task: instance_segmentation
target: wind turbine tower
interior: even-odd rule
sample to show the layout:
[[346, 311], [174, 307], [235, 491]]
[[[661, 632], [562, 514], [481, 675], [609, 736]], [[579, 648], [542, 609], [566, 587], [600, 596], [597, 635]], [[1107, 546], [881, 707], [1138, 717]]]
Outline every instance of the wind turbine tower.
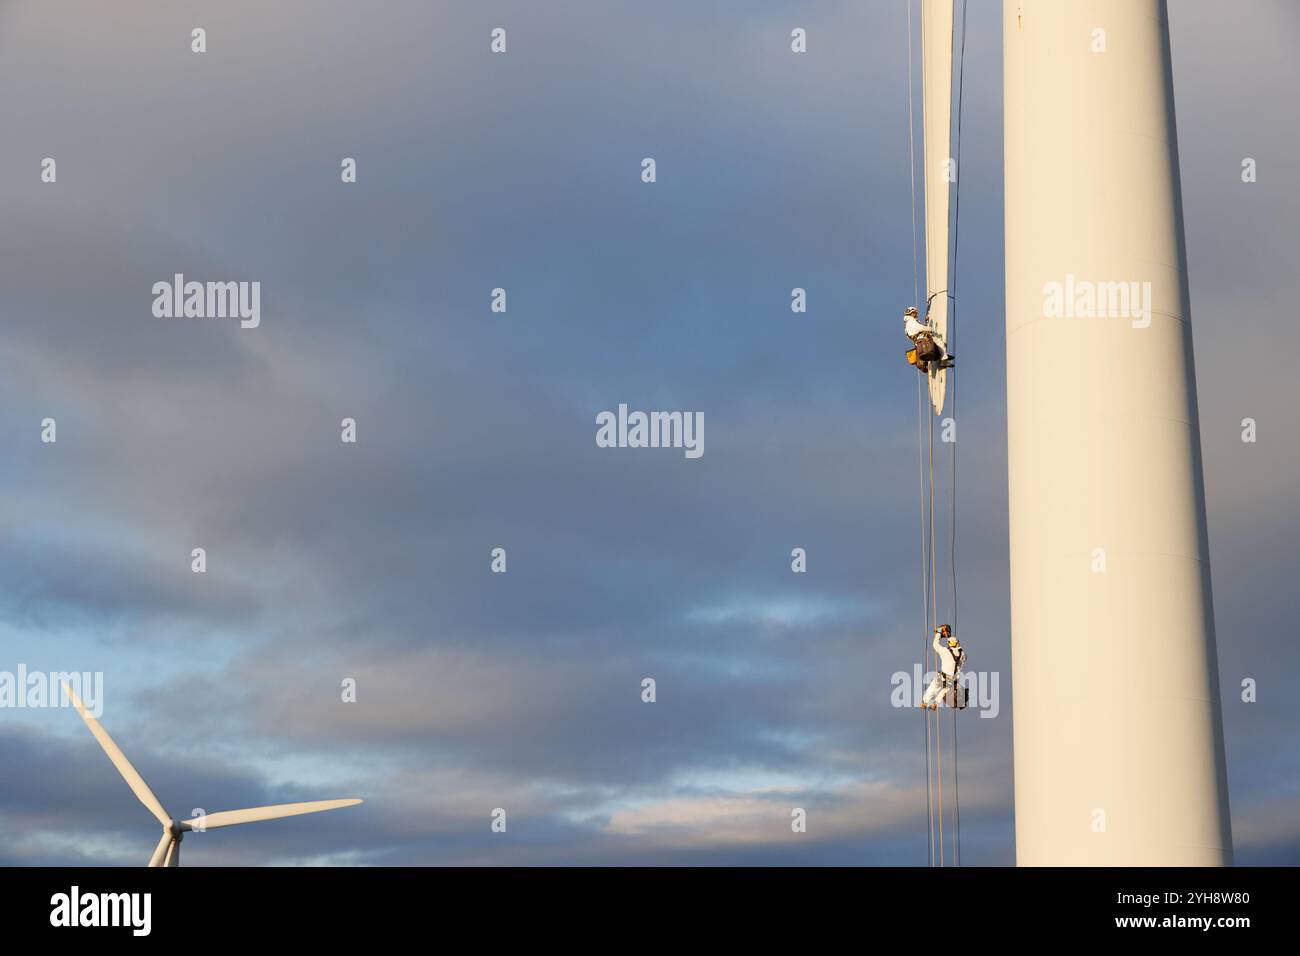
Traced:
[[1159, 0], [1004, 0], [1005, 266], [1016, 839], [1019, 865], [1229, 865], [1232, 857], [1207, 537], [1166, 2]]

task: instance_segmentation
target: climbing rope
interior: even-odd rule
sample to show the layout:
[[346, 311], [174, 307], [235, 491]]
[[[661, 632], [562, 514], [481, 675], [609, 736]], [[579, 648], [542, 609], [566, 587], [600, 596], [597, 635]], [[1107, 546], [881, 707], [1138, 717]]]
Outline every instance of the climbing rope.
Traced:
[[[930, 626], [926, 535], [925, 510], [925, 478], [923, 444], [920, 435], [920, 425], [928, 420], [928, 397], [920, 375], [917, 379], [918, 405], [918, 487], [920, 498], [918, 512], [918, 525], [920, 540], [922, 600], [921, 604], [925, 626], [925, 635], [929, 633]], [[932, 772], [930, 760], [931, 742], [929, 709], [925, 709], [925, 758], [928, 827], [927, 832], [927, 848], [930, 866], [934, 866], [934, 815], [932, 793]], [[923, 645], [922, 661], [926, 661], [931, 651], [927, 638]]]
[[[912, 253], [914, 276], [914, 291], [913, 308], [919, 307], [919, 274], [914, 135], [912, 1], [904, 0], [907, 14], [907, 97], [908, 119], [908, 162], [911, 191]], [[917, 384], [918, 414], [918, 485], [919, 493], [918, 524], [920, 540], [922, 609], [926, 634], [930, 628], [928, 574], [926, 533], [925, 468], [921, 426], [926, 421], [928, 404], [923, 383], [918, 375]], [[935, 864], [934, 826], [933, 775], [931, 763], [931, 724], [929, 711], [924, 709], [925, 770], [927, 805], [927, 855], [930, 867]], [[928, 642], [923, 647], [923, 662], [930, 650]]]
[[[957, 296], [960, 208], [962, 106], [964, 82], [964, 56], [967, 20], [967, 0], [962, 0], [960, 51], [958, 61], [957, 117], [955, 154], [957, 175], [954, 191], [954, 216], [951, 287], [952, 291], [949, 336], [949, 351], [956, 353]], [[952, 593], [951, 616], [954, 634], [957, 628], [956, 532], [957, 524], [957, 441], [950, 442], [951, 478], [949, 493], [951, 505], [950, 532], [950, 580]], [[954, 863], [960, 867], [960, 803], [957, 754], [957, 707], [952, 711], [952, 767], [954, 806]], [[957, 375], [952, 371], [952, 419], [957, 420]], [[954, 704], [959, 691], [954, 686]]]
[[[926, 383], [918, 376], [918, 464], [923, 616], [926, 634], [922, 660], [928, 663], [925, 673], [938, 673], [940, 664], [929, 640], [939, 619], [938, 544], [938, 509], [934, 454], [934, 418], [930, 416]], [[947, 866], [949, 845], [954, 865], [960, 865], [960, 800], [957, 752], [957, 710], [962, 687], [955, 681], [951, 691], [952, 708], [950, 790], [952, 797], [952, 841], [946, 841], [943, 769], [942, 722], [937, 713], [923, 708], [925, 724], [927, 815], [927, 848], [929, 865]], [[957, 122], [955, 149], [958, 174], [955, 184], [951, 286], [927, 297], [927, 315], [933, 295], [945, 295], [951, 302], [947, 347], [950, 354], [955, 354], [957, 295], [957, 260], [960, 213], [961, 137], [967, 2], [962, 0], [960, 53], [958, 63]], [[907, 23], [908, 151], [912, 208], [914, 287], [914, 308], [919, 304], [919, 272], [916, 197], [912, 42], [912, 2], [907, 0]], [[956, 548], [957, 494], [956, 440], [950, 444], [949, 537], [950, 620], [956, 633], [957, 614]], [[955, 423], [957, 406], [956, 372], [951, 373], [952, 417]]]
[[907, 48], [908, 52], [907, 65], [909, 171], [911, 182], [912, 253], [914, 271], [914, 294], [913, 307], [919, 307], [918, 231], [917, 227], [913, 116], [914, 111], [913, 102], [912, 29], [911, 0], [905, 0], [907, 8]]
[[[933, 438], [933, 423], [927, 411], [929, 460], [929, 551], [930, 585], [932, 608], [932, 620], [938, 622], [936, 561], [935, 494]], [[940, 866], [946, 865], [946, 856], [944, 850], [944, 812], [942, 758], [942, 722], [935, 713], [935, 739], [938, 817], [938, 837]], [[933, 663], [937, 670], [939, 661], [935, 660]]]

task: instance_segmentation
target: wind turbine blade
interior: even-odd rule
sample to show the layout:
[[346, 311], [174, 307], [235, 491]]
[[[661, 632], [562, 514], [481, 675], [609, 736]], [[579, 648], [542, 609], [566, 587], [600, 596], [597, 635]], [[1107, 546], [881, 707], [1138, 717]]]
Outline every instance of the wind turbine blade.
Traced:
[[179, 866], [180, 845], [180, 841], [173, 837], [169, 845], [164, 866], [170, 868]]
[[172, 835], [169, 830], [164, 832], [148, 864], [148, 867], [160, 867], [163, 865], [169, 845], [172, 840]]
[[111, 761], [137, 797], [164, 827], [170, 827], [171, 819], [158, 799], [152, 792], [118, 746], [95, 718], [88, 713], [80, 700], [66, 683], [62, 683], [63, 689], [94, 736]]
[[[930, 323], [947, 346], [950, 340], [948, 329], [950, 185], [961, 172], [952, 168], [951, 137], [953, 10], [955, 0], [922, 0], [922, 42], [926, 280], [926, 313]], [[942, 412], [946, 387], [946, 369], [933, 367], [927, 379], [931, 400], [936, 416]]]
[[343, 799], [285, 804], [212, 813], [182, 822], [194, 830], [203, 830], [317, 812], [362, 804], [362, 799]]

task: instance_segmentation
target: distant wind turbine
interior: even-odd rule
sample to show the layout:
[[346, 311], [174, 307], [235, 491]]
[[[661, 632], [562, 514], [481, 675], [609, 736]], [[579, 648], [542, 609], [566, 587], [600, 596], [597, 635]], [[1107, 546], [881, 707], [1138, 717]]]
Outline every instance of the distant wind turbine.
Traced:
[[63, 689], [94, 736], [135, 795], [162, 825], [163, 833], [148, 863], [148, 867], [174, 867], [179, 865], [180, 845], [185, 832], [196, 830], [204, 831], [215, 828], [317, 812], [361, 804], [363, 800], [354, 798], [275, 805], [213, 813], [183, 821], [171, 817], [115, 742], [94, 717], [89, 714], [78, 697], [64, 684]]

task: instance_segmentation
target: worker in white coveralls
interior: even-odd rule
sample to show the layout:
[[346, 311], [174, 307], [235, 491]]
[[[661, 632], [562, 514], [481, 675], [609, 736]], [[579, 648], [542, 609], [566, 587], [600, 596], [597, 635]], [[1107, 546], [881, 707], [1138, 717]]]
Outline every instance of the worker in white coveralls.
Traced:
[[[939, 668], [922, 698], [922, 706], [931, 710], [937, 709], [938, 701], [941, 696], [959, 708], [965, 706], [965, 696], [961, 687], [957, 683], [962, 668], [966, 661], [966, 652], [952, 632], [950, 625], [944, 624], [935, 628], [932, 645], [936, 653], [939, 664]], [[952, 697], [948, 699], [947, 692], [952, 689]]]
[[931, 326], [928, 314], [924, 320], [918, 319], [917, 308], [909, 307], [904, 311], [905, 334], [915, 347], [907, 352], [908, 362], [916, 366], [919, 372], [927, 373], [932, 366], [937, 369], [951, 367], [953, 358], [947, 353], [943, 337]]

